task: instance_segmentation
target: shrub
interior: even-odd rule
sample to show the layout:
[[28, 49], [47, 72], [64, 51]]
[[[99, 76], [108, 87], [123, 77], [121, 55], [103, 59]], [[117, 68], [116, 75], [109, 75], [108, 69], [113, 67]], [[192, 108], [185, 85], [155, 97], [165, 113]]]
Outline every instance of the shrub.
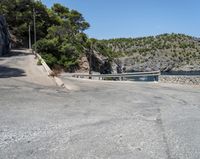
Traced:
[[53, 54], [42, 53], [42, 57], [45, 61], [47, 64], [48, 65], [51, 67], [52, 67], [56, 64], [57, 64], [58, 61], [55, 56], [51, 55]]
[[37, 64], [38, 65], [42, 65], [41, 59], [38, 59]]

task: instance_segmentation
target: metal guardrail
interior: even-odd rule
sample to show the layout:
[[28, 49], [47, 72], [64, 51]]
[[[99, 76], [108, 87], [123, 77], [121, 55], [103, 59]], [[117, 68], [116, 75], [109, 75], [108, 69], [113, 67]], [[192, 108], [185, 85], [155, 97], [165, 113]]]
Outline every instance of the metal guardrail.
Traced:
[[161, 74], [160, 71], [155, 71], [151, 72], [138, 72], [130, 73], [114, 74], [84, 74], [76, 73], [72, 74], [72, 77], [79, 78], [87, 78], [91, 79], [98, 78], [100, 80], [113, 80], [111, 79], [115, 80], [117, 79], [121, 81], [124, 80], [128, 80], [128, 78], [145, 77], [153, 77], [154, 81], [158, 81], [160, 74]]

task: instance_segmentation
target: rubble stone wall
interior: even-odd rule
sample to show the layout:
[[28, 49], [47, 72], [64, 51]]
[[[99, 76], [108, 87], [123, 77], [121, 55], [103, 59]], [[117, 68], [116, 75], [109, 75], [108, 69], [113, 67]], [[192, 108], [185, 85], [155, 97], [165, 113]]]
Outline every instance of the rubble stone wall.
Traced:
[[159, 81], [165, 83], [173, 83], [180, 84], [195, 85], [200, 85], [200, 75], [198, 76], [190, 76], [176, 75], [178, 76], [174, 75], [162, 75], [159, 77]]

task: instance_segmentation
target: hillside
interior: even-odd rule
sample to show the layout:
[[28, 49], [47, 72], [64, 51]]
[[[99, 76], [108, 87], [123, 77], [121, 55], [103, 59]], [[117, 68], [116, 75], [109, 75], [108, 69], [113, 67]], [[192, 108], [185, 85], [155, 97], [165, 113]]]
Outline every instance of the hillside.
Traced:
[[34, 40], [33, 17], [33, 12], [34, 8], [36, 12], [36, 18], [37, 42], [33, 45], [36, 49], [46, 61], [49, 66], [53, 69], [61, 69], [68, 72], [82, 71], [87, 72], [90, 70], [103, 73], [110, 73], [116, 71], [116, 66], [119, 65], [123, 67], [125, 66], [127, 71], [143, 71], [160, 70], [164, 72], [169, 71], [200, 71], [200, 39], [181, 34], [165, 34], [156, 36], [152, 36], [140, 38], [125, 38], [105, 40], [99, 40], [90, 38], [83, 32], [90, 27], [89, 23], [85, 20], [83, 15], [77, 11], [57, 3], [50, 8], [48, 8], [40, 1], [30, 1], [22, 0], [13, 2], [13, 0], [3, 0], [0, 4], [0, 15], [4, 15], [7, 21], [11, 35], [12, 47], [21, 48], [19, 47], [27, 48], [29, 36], [28, 30], [30, 25], [31, 31], [31, 37], [32, 45]]
[[124, 38], [105, 40], [101, 40], [102, 43], [109, 47], [112, 51], [111, 55], [114, 59], [115, 62], [123, 66], [125, 66], [127, 71], [147, 71], [151, 70], [172, 71], [195, 71], [200, 70], [200, 43], [199, 39], [189, 36], [181, 34], [161, 34], [163, 35], [145, 37], [141, 38]]

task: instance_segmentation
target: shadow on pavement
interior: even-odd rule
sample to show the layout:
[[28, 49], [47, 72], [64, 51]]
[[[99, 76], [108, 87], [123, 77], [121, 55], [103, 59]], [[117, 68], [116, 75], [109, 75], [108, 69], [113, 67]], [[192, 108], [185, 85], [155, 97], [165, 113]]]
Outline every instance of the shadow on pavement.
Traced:
[[0, 78], [8, 78], [15, 77], [26, 76], [25, 72], [24, 71], [24, 70], [16, 68], [12, 68], [5, 66], [0, 66]]
[[30, 53], [22, 51], [18, 50], [20, 51], [12, 51], [9, 53], [2, 56], [2, 57], [6, 57], [17, 56], [27, 56], [33, 54], [31, 53]]

